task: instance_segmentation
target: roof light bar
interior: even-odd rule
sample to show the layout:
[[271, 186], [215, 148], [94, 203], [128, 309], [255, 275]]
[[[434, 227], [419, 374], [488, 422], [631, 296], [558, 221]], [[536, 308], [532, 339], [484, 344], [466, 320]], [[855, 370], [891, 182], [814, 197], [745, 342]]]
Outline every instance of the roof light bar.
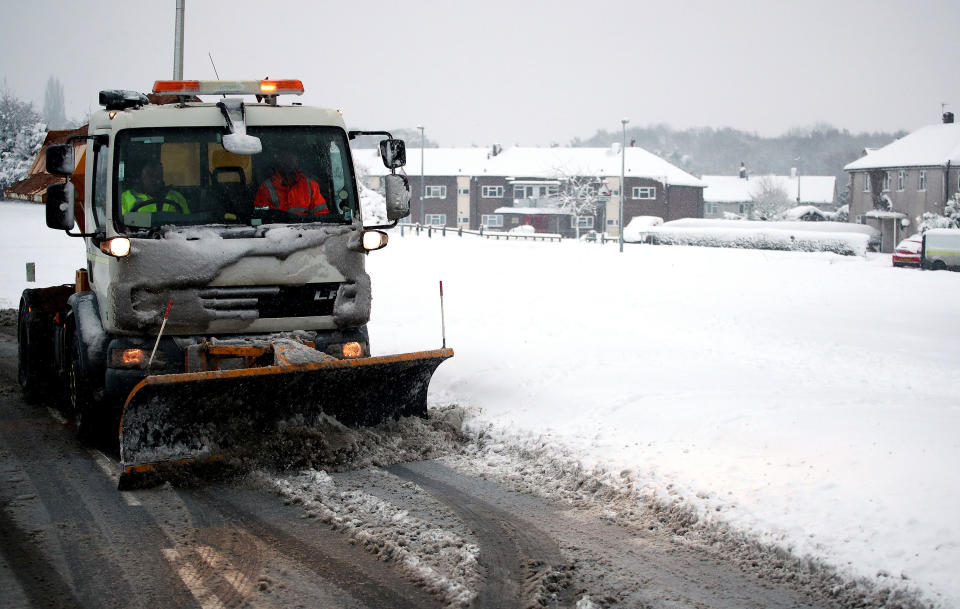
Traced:
[[266, 95], [270, 96], [281, 95], [302, 95], [304, 91], [302, 80], [252, 80], [236, 81], [214, 80], [171, 80], [169, 81], [155, 81], [152, 93], [160, 94], [190, 96], [195, 95], [220, 95], [229, 94]]

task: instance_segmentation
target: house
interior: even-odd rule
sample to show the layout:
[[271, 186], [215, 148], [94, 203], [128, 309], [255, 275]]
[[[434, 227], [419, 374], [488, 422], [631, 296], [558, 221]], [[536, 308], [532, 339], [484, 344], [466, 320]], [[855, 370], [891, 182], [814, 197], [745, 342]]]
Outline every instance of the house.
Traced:
[[960, 125], [954, 123], [953, 114], [948, 112], [943, 115], [943, 123], [924, 127], [881, 148], [871, 151], [844, 167], [850, 177], [849, 221], [872, 225], [882, 231], [881, 252], [892, 252], [899, 240], [915, 231], [917, 218], [928, 212], [943, 215], [945, 202], [960, 190]]
[[836, 178], [832, 176], [802, 176], [795, 171], [789, 176], [768, 175], [764, 176], [751, 176], [741, 169], [739, 176], [705, 175], [700, 179], [707, 185], [704, 191], [704, 218], [722, 218], [731, 213], [744, 218], [752, 217], [754, 199], [763, 185], [779, 187], [791, 201], [796, 201], [798, 206], [812, 206], [821, 211], [832, 211], [836, 210], [835, 197]]
[[[702, 217], [704, 184], [700, 180], [641, 148], [628, 147], [622, 157], [619, 144], [608, 148], [533, 148], [523, 147], [480, 149], [435, 148], [423, 150], [423, 216], [420, 212], [420, 150], [408, 148], [406, 172], [411, 182], [411, 221], [457, 228], [505, 230], [529, 224], [539, 232], [552, 232], [574, 237], [578, 229], [605, 231], [611, 236], [618, 235], [620, 177], [622, 164], [625, 178], [624, 217], [657, 216], [670, 220], [685, 217]], [[379, 178], [386, 173], [375, 150], [354, 150], [354, 158], [358, 173], [369, 187], [377, 188]], [[587, 198], [599, 201], [594, 212], [580, 215], [560, 204], [564, 192], [569, 192], [572, 183], [581, 189]]]

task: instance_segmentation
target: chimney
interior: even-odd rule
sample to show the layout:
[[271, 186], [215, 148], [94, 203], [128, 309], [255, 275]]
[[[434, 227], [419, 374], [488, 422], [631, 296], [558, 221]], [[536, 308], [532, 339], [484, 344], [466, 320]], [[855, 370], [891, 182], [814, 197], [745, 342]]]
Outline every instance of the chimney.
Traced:
[[954, 114], [951, 112], [944, 112], [942, 116], [943, 123], [946, 124], [953, 124], [954, 122]]
[[746, 179], [747, 177], [747, 171], [744, 163], [742, 161], [739, 170], [739, 178], [742, 179]]

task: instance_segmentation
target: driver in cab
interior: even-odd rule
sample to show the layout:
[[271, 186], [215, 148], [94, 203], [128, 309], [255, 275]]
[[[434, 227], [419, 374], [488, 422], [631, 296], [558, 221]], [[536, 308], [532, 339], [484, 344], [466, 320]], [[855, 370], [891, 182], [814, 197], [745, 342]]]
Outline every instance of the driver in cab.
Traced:
[[303, 216], [316, 216], [330, 213], [326, 200], [320, 192], [318, 182], [309, 178], [299, 170], [296, 152], [289, 149], [284, 149], [277, 153], [274, 167], [275, 173], [259, 187], [254, 204], [256, 208], [266, 208]]
[[[163, 166], [158, 163], [150, 163], [143, 165], [140, 174], [140, 182], [121, 194], [121, 213], [140, 212], [154, 213], [158, 211], [181, 213], [190, 213], [185, 199], [181, 193], [171, 189], [167, 189], [163, 179]], [[162, 201], [161, 210], [157, 209], [157, 201]]]

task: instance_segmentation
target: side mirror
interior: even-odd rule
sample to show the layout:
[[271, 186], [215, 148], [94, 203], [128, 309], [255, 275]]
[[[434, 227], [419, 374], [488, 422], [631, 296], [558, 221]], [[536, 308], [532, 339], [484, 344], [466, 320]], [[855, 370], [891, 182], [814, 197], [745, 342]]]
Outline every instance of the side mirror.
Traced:
[[380, 142], [379, 146], [382, 159], [385, 166], [390, 169], [394, 169], [402, 167], [406, 164], [405, 148], [405, 144], [403, 140], [395, 139], [387, 139]]
[[410, 194], [409, 183], [405, 176], [398, 174], [389, 174], [385, 176], [385, 189], [386, 213], [388, 221], [397, 221], [409, 215], [410, 211]]
[[74, 172], [75, 168], [74, 151], [72, 145], [50, 145], [46, 151], [46, 172], [55, 175], [69, 176]]
[[51, 185], [47, 189], [46, 212], [46, 223], [49, 228], [68, 231], [73, 229], [75, 224], [74, 209], [74, 188], [72, 184], [68, 183]]

